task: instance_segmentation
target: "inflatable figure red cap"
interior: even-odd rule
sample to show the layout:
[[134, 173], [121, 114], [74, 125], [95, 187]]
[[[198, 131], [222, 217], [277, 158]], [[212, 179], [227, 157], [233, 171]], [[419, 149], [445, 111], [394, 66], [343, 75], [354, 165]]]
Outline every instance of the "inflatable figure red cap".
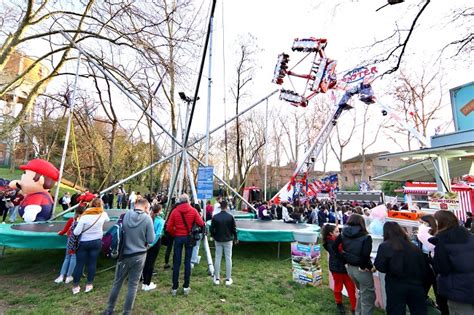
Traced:
[[47, 161], [42, 159], [34, 159], [29, 161], [26, 165], [21, 165], [20, 168], [22, 170], [28, 170], [33, 171], [41, 175], [46, 176], [57, 182], [59, 178], [59, 171], [54, 165]]

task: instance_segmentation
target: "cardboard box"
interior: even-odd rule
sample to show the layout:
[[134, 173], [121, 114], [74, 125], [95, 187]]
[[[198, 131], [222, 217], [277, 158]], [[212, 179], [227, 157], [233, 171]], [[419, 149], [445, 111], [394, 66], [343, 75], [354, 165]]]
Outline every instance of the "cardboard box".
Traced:
[[307, 284], [315, 286], [318, 286], [322, 284], [322, 271], [320, 265], [320, 246], [312, 243], [305, 243], [293, 242], [291, 245], [292, 269], [293, 280], [299, 283], [303, 284]]

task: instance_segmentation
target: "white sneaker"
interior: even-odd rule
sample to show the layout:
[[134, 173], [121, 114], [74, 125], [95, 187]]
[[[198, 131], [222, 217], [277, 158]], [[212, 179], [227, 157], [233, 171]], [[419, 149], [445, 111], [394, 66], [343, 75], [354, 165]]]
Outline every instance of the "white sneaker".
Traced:
[[191, 289], [189, 287], [187, 288], [183, 288], [184, 295], [187, 296], [189, 295]]
[[143, 285], [142, 288], [143, 291], [150, 291], [156, 288], [157, 287], [156, 284], [155, 285], [152, 281], [149, 285]]
[[65, 276], [61, 275], [55, 279], [54, 282], [58, 284], [63, 283], [64, 279], [64, 277]]
[[67, 284], [73, 281], [73, 277], [71, 276], [67, 277], [66, 276], [65, 283]]
[[85, 288], [85, 291], [83, 292], [87, 293], [93, 290], [93, 285], [91, 284], [87, 284]]
[[175, 289], [171, 289], [171, 292], [172, 296], [176, 296], [177, 295], [177, 291], [179, 290]]
[[229, 280], [228, 278], [225, 282], [225, 285], [228, 286], [232, 285], [233, 283], [233, 281], [231, 277]]
[[72, 290], [73, 295], [75, 295], [79, 293], [80, 292], [80, 288], [78, 285], [77, 287], [73, 287]]
[[220, 285], [220, 280], [218, 279], [214, 279], [213, 281], [214, 285]]

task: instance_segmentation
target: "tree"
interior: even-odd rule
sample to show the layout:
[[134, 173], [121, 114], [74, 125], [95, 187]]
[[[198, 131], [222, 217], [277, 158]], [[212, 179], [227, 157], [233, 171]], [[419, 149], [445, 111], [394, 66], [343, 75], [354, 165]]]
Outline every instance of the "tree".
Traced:
[[[400, 71], [399, 75], [390, 92], [395, 101], [393, 110], [400, 114], [405, 121], [414, 126], [417, 131], [426, 138], [428, 135], [428, 127], [440, 119], [440, 112], [443, 107], [443, 89], [441, 81], [437, 72], [431, 75], [426, 74], [428, 73], [424, 69], [420, 76], [414, 75], [409, 76], [404, 71]], [[400, 141], [400, 135], [404, 136], [408, 150], [411, 150], [414, 137], [409, 131], [388, 120], [386, 126], [391, 132], [386, 135], [403, 149], [405, 148]], [[417, 141], [419, 146], [423, 145], [421, 142]]]
[[[91, 96], [84, 91], [78, 91], [77, 104], [78, 109], [74, 115], [74, 129], [78, 141], [96, 144], [88, 152], [79, 151], [80, 158], [71, 164], [66, 163], [66, 174], [80, 168], [78, 160], [83, 167], [78, 173], [90, 180], [89, 184], [97, 189], [129, 174], [145, 162], [158, 159], [164, 150], [169, 150], [169, 139], [159, 142], [162, 131], [157, 131], [148, 117], [146, 123], [147, 131], [143, 131], [142, 121], [146, 112], [155, 117], [164, 117], [164, 127], [168, 123], [176, 137], [176, 126], [174, 94], [177, 86], [186, 84], [195, 58], [196, 43], [200, 38], [200, 9], [197, 14], [189, 1], [122, 2], [110, 1], [84, 1], [73, 4], [44, 0], [40, 1], [28, 1], [24, 6], [0, 5], [2, 32], [0, 42], [4, 42], [0, 50], [0, 64], [8, 62], [12, 51], [20, 50], [27, 51], [36, 45], [43, 45], [46, 52], [39, 56], [32, 57], [33, 64], [11, 80], [0, 82], [0, 98], [11, 92], [39, 64], [50, 63], [53, 70], [47, 72], [46, 79], [66, 80], [75, 74], [63, 66], [75, 61], [70, 52], [72, 48], [70, 42], [63, 37], [62, 32], [70, 35], [75, 43], [86, 51], [89, 57], [104, 68], [140, 103], [143, 111], [134, 110], [129, 101], [120, 95], [108, 79], [84, 58], [78, 75], [94, 87]], [[43, 91], [49, 81], [44, 81], [42, 85], [30, 94], [19, 115], [5, 124], [0, 132], [8, 136], [16, 125], [23, 128], [22, 123], [41, 91], [46, 98], [65, 94], [64, 85], [57, 84], [59, 91]], [[51, 117], [56, 117], [65, 110], [56, 99], [55, 104], [59, 109]], [[123, 113], [127, 106], [130, 112], [139, 116], [123, 118]], [[164, 163], [159, 166], [160, 177], [168, 164]], [[60, 153], [54, 152], [50, 158], [56, 160]], [[147, 142], [147, 149], [143, 151], [142, 144]], [[149, 180], [153, 183], [153, 173], [150, 173]], [[134, 146], [140, 147], [142, 151], [136, 152]], [[128, 118], [136, 121], [133, 127]], [[122, 158], [132, 164], [124, 164]], [[19, 18], [25, 23], [17, 24]]]
[[[339, 170], [342, 171], [343, 169], [343, 155], [345, 147], [349, 144], [351, 139], [354, 134], [356, 123], [356, 118], [355, 111], [350, 111], [351, 115], [351, 127], [347, 129], [348, 130], [344, 132], [345, 136], [343, 139], [340, 129], [340, 123], [335, 126], [336, 131], [335, 133], [336, 137], [332, 137], [330, 140], [330, 146], [333, 153], [334, 153], [339, 164]], [[337, 147], [332, 143], [334, 138], [337, 142]]]
[[366, 157], [365, 155], [368, 149], [376, 142], [381, 129], [383, 125], [381, 124], [377, 124], [376, 131], [370, 130], [370, 134], [374, 134], [371, 140], [369, 134], [367, 128], [371, 123], [371, 119], [373, 122], [374, 118], [373, 117], [369, 117], [368, 113], [370, 106], [364, 106], [364, 112], [362, 125], [361, 146], [362, 167], [361, 170], [361, 181], [367, 181], [366, 174]]
[[[365, 64], [373, 64], [389, 62], [391, 66], [380, 75], [392, 74], [399, 70], [402, 65], [403, 61], [409, 50], [409, 46], [421, 22], [430, 19], [428, 7], [433, 5], [434, 1], [428, 0], [419, 0], [417, 5], [413, 6], [414, 15], [405, 26], [399, 26], [396, 21], [395, 28], [392, 34], [374, 42], [371, 48], [376, 50], [382, 47], [382, 52], [365, 62]], [[446, 43], [440, 51], [440, 57], [450, 50], [455, 52], [450, 57], [457, 57], [465, 54], [469, 55], [473, 48], [474, 36], [472, 32], [472, 17], [474, 14], [474, 7], [465, 7], [461, 1], [449, 2], [452, 7], [448, 12], [446, 18], [449, 20], [449, 24], [455, 25], [456, 30], [450, 38], [441, 38], [437, 39]], [[434, 23], [439, 23], [439, 21], [431, 21]]]
[[[0, 48], [0, 72], [4, 71], [11, 57], [16, 50], [22, 47], [27, 46], [39, 39], [46, 39], [50, 41], [53, 34], [60, 33], [54, 29], [56, 25], [55, 15], [67, 15], [69, 24], [74, 26], [70, 29], [64, 31], [73, 33], [73, 41], [77, 40], [86, 18], [95, 0], [88, 0], [81, 13], [77, 13], [72, 11], [56, 10], [50, 10], [47, 0], [36, 3], [32, 0], [28, 0], [26, 4], [26, 8], [20, 7], [21, 12], [16, 13], [21, 16], [19, 24], [9, 20], [4, 29], [9, 34], [4, 38], [0, 38], [4, 42]], [[22, 103], [22, 108], [19, 114], [9, 122], [5, 124], [0, 131], [0, 135], [5, 135], [12, 131], [22, 120], [31, 109], [36, 99], [46, 86], [59, 72], [67, 60], [72, 48], [71, 44], [67, 43], [58, 47], [51, 46], [50, 50], [38, 58], [30, 65], [20, 73], [7, 82], [2, 82], [0, 89], [0, 98], [4, 97], [7, 93], [15, 89], [32, 71], [37, 70], [38, 64], [49, 59], [52, 64], [52, 70], [36, 82], [32, 84], [25, 99]], [[37, 32], [33, 35], [28, 35], [28, 31], [34, 28]], [[6, 5], [2, 10], [9, 10], [12, 8]], [[60, 55], [58, 60], [54, 61], [53, 56]], [[41, 30], [41, 27], [45, 27], [47, 31]]]
[[401, 186], [403, 186], [401, 182], [397, 182], [385, 181], [382, 184], [382, 190], [384, 193], [385, 194], [391, 196], [398, 196], [403, 195], [394, 191], [401, 188], [404, 188]]
[[[235, 80], [231, 90], [231, 92], [234, 98], [235, 108], [235, 114], [239, 114], [239, 108], [243, 99], [245, 99], [248, 95], [248, 86], [252, 79], [256, 68], [255, 60], [255, 56], [258, 51], [255, 43], [257, 39], [248, 33], [247, 37], [241, 37], [237, 43], [238, 47], [237, 54], [238, 58], [235, 70]], [[243, 188], [245, 176], [245, 169], [247, 169], [245, 155], [245, 140], [242, 134], [241, 118], [237, 117], [235, 125], [235, 145], [236, 167], [235, 171], [236, 177], [236, 185], [239, 191]]]

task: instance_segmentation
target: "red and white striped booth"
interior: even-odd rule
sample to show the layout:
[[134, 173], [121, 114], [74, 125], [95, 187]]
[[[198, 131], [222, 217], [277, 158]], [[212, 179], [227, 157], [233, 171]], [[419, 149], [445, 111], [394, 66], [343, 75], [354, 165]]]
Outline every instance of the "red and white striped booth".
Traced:
[[[469, 183], [469, 181], [465, 183], [458, 183], [451, 186], [452, 191], [458, 193], [459, 203], [459, 210], [455, 210], [454, 212], [458, 218], [464, 222], [466, 219], [466, 212], [473, 212], [474, 206], [474, 181]], [[409, 208], [412, 208], [413, 203], [419, 203], [420, 201], [416, 196], [428, 196], [428, 194], [438, 191], [436, 183], [428, 182], [407, 182], [403, 189], [403, 193], [405, 194], [407, 203], [409, 204]]]

